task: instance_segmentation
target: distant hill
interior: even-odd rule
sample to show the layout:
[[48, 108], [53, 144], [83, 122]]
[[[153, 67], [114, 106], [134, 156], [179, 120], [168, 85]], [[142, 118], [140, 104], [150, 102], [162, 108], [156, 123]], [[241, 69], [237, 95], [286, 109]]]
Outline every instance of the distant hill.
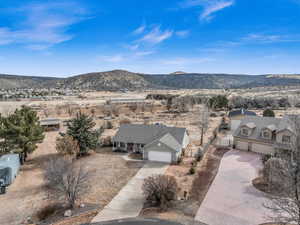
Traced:
[[57, 81], [61, 79], [58, 78], [44, 77], [24, 76], [14, 75], [0, 74], [0, 89], [5, 89], [24, 88], [31, 88], [29, 87], [35, 88], [44, 87], [46, 83], [46, 86], [52, 84], [52, 85], [56, 85]]
[[63, 88], [93, 90], [109, 90], [113, 91], [125, 89], [132, 90], [157, 89], [200, 89], [241, 88], [248, 88], [268, 86], [290, 86], [300, 85], [300, 75], [296, 74], [288, 75], [284, 75], [280, 74], [276, 75], [252, 75], [230, 74], [219, 74], [197, 73], [185, 73], [183, 77], [177, 74], [150, 74], [134, 73], [123, 70], [113, 70], [113, 71], [89, 73], [65, 78], [38, 77], [10, 75], [0, 75], [0, 89], [25, 88]]
[[174, 75], [179, 75], [188, 74], [185, 72], [181, 71], [177, 71], [169, 74]]

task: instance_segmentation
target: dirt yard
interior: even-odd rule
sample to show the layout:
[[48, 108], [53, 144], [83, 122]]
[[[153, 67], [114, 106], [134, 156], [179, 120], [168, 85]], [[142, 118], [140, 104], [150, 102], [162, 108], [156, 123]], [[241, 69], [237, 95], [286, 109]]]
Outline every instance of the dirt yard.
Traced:
[[[1, 224], [10, 225], [15, 225], [26, 224], [27, 219], [32, 218], [37, 212], [51, 203], [48, 198], [47, 192], [44, 186], [42, 165], [50, 156], [56, 154], [55, 147], [55, 140], [58, 135], [58, 132], [48, 132], [44, 141], [32, 155], [30, 155], [28, 160], [21, 170], [16, 180], [8, 189], [7, 193], [4, 195], [0, 195], [0, 212]], [[98, 204], [100, 208], [105, 206], [138, 170], [142, 166], [137, 164], [129, 164], [119, 155], [104, 151], [101, 153], [95, 153], [87, 157], [81, 159], [81, 161], [94, 175], [91, 184], [91, 190], [88, 195], [84, 196], [82, 202], [87, 203]]]

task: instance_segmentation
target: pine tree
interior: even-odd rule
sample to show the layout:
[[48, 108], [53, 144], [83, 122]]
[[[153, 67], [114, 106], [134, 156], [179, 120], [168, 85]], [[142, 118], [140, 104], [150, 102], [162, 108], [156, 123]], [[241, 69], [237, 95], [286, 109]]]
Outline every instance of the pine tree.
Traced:
[[76, 118], [73, 119], [68, 123], [67, 128], [67, 135], [71, 136], [72, 137], [78, 142], [79, 148], [79, 156], [81, 156], [85, 154], [91, 149], [95, 149], [97, 145], [100, 132], [99, 130], [94, 130], [95, 125], [97, 125], [93, 122], [93, 118], [86, 115], [82, 113], [77, 113]]
[[32, 153], [33, 151], [37, 149], [37, 144], [42, 142], [44, 138], [43, 129], [40, 125], [39, 120], [37, 113], [32, 110], [28, 107], [23, 106], [21, 109], [17, 109], [14, 113], [6, 117], [0, 117], [0, 141], [1, 139], [0, 145], [5, 152], [10, 152], [19, 153], [21, 158], [22, 164], [26, 159], [28, 154]]

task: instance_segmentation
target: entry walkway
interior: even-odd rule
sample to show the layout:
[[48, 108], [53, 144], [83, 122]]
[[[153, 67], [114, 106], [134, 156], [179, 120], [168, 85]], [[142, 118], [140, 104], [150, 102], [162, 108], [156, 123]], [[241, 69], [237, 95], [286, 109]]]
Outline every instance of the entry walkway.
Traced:
[[148, 177], [154, 174], [164, 174], [169, 165], [167, 164], [152, 162], [147, 162], [138, 172], [122, 189], [113, 199], [91, 222], [100, 222], [112, 220], [128, 218], [137, 217], [142, 209], [145, 200], [142, 191], [143, 180]]

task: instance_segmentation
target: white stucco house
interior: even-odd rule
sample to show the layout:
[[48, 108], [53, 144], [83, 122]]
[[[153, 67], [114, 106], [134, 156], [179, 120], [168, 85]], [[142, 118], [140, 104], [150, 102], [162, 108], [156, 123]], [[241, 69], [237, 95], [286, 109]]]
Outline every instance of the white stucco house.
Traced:
[[184, 149], [188, 146], [189, 142], [189, 137], [186, 128], [170, 127], [161, 124], [155, 125], [129, 124], [121, 125], [115, 136], [114, 136], [112, 140], [113, 144], [113, 151], [137, 152], [142, 154], [144, 160], [156, 161], [161, 162], [172, 163], [176, 163], [181, 155]]
[[278, 152], [283, 152], [290, 153], [292, 145], [296, 140], [296, 136], [294, 124], [293, 119], [296, 117], [293, 115], [287, 115], [282, 118], [265, 117], [253, 116], [247, 116], [242, 119], [240, 125], [236, 130], [233, 135], [234, 141], [234, 145], [236, 149], [247, 151], [251, 151], [263, 154], [274, 154]]

